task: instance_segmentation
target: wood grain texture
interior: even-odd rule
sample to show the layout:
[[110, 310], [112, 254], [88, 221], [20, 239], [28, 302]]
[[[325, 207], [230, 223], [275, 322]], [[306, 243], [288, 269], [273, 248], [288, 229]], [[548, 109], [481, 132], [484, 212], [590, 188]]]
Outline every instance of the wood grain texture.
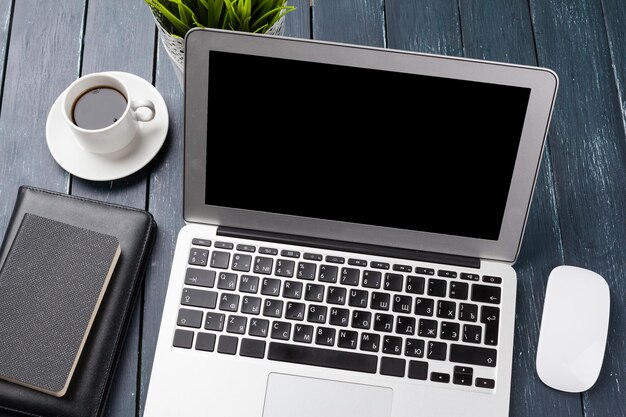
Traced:
[[530, 1], [535, 30], [539, 63], [554, 69], [560, 77], [560, 92], [552, 124], [550, 148], [553, 163], [557, 202], [562, 233], [565, 261], [569, 264], [588, 268], [604, 276], [609, 285], [612, 297], [609, 338], [602, 371], [596, 385], [582, 397], [586, 416], [609, 416], [626, 415], [626, 373], [624, 357], [626, 333], [624, 329], [626, 270], [624, 263], [626, 250], [626, 237], [623, 219], [626, 212], [626, 141], [622, 117], [622, 110], [612, 66], [608, 39], [600, 1]]
[[158, 225], [157, 237], [152, 255], [152, 261], [147, 270], [144, 289], [140, 381], [140, 415], [143, 411], [161, 318], [177, 236], [184, 223], [182, 211], [183, 201], [183, 157], [184, 95], [166, 51], [159, 41], [157, 60], [155, 85], [165, 100], [170, 116], [168, 136], [164, 146], [154, 162], [149, 181], [149, 210], [153, 215]]
[[311, 13], [310, 0], [289, 0], [288, 4], [297, 8], [296, 10], [288, 14], [285, 18], [285, 27], [284, 36], [302, 38], [311, 38]]
[[384, 0], [314, 0], [312, 11], [312, 26], [313, 38], [320, 40], [339, 42], [381, 47], [385, 47]]
[[4, 78], [4, 74], [6, 55], [7, 48], [9, 40], [9, 31], [12, 14], [13, 0], [0, 0], [0, 103], [2, 98], [2, 90]]
[[[63, 2], [61, 7], [55, 2], [41, 2], [33, 0], [20, 0], [14, 5], [9, 46], [7, 52], [4, 86], [0, 111], [0, 214], [0, 235], [3, 235], [20, 185], [31, 185], [58, 191], [67, 191], [69, 176], [55, 162], [48, 150], [45, 138], [45, 126], [49, 109], [60, 94], [77, 77], [80, 54], [84, 5], [83, 0], [70, 0]], [[38, 10], [38, 16], [46, 16], [43, 20], [33, 14], [33, 10]]]
[[457, 1], [451, 0], [417, 0], [408, 2], [404, 0], [386, 0], [385, 4], [388, 47], [396, 49], [455, 56], [462, 56], [462, 42], [460, 34], [460, 24]]

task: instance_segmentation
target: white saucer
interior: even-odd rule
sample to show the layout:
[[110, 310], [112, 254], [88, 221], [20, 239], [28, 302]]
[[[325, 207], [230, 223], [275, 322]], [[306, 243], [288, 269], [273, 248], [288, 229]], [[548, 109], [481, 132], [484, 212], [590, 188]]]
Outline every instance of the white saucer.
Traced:
[[61, 99], [65, 91], [60, 95], [52, 106], [47, 119], [46, 128], [46, 137], [49, 150], [58, 164], [68, 172], [83, 179], [97, 181], [108, 181], [117, 179], [130, 175], [145, 166], [157, 154], [164, 142], [168, 131], [169, 119], [167, 108], [163, 98], [155, 87], [145, 80], [133, 74], [122, 72], [108, 72], [123, 79], [133, 95], [153, 101], [155, 108], [155, 118], [149, 122], [140, 122], [138, 136], [125, 148], [112, 154], [97, 154], [86, 151], [81, 147], [62, 117]]

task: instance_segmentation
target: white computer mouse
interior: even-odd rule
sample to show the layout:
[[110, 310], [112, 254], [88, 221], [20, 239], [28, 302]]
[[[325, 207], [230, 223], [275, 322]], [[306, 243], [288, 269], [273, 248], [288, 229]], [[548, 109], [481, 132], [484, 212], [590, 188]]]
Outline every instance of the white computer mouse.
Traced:
[[596, 273], [586, 269], [570, 266], [557, 266], [551, 273], [548, 279], [537, 351], [536, 366], [539, 377], [548, 386], [566, 392], [580, 392], [588, 390], [596, 382], [602, 366], [608, 330], [610, 299], [609, 288], [603, 277]]

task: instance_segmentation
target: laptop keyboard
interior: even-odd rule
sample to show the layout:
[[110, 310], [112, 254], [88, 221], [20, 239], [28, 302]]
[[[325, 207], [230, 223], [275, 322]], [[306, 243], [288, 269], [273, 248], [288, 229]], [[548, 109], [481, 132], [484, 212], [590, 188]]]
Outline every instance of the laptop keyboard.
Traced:
[[173, 347], [223, 355], [233, 355], [382, 375], [409, 380], [419, 380], [474, 388], [479, 391], [495, 389], [495, 382], [502, 278], [456, 267], [428, 268], [415, 261], [343, 254], [305, 248], [301, 250], [280, 250], [265, 243], [193, 239], [189, 254], [173, 343]]

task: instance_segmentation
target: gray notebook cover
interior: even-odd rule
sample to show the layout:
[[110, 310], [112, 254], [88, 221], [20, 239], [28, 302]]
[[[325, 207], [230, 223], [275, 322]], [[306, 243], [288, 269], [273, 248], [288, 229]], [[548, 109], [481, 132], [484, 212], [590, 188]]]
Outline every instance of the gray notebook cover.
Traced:
[[0, 378], [57, 396], [64, 395], [102, 298], [120, 253], [119, 241], [114, 237], [31, 214], [26, 213], [0, 272]]

